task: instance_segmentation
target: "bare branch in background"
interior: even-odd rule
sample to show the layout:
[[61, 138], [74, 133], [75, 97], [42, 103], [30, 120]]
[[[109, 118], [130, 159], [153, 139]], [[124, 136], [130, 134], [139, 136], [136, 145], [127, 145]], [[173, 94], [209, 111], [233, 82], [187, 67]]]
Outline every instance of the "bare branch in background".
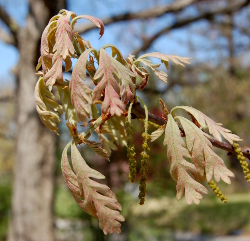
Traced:
[[2, 29], [0, 27], [0, 41], [1, 39], [4, 43], [12, 45], [15, 45], [15, 40], [13, 36], [14, 35], [12, 35], [8, 33]]
[[[1, 5], [0, 7], [0, 18], [5, 24], [9, 29], [12, 35], [12, 40], [10, 41], [10, 37], [8, 38], [10, 42], [8, 42], [11, 44], [15, 46], [17, 46], [18, 39], [17, 38], [17, 33], [20, 28], [18, 24], [15, 22], [5, 10]], [[0, 33], [1, 37], [2, 41], [4, 38], [2, 36], [3, 36], [3, 32], [1, 31]], [[7, 40], [6, 38], [4, 39]], [[5, 42], [7, 41], [3, 41]]]
[[[181, 11], [187, 7], [191, 4], [197, 1], [198, 0], [178, 0], [171, 4], [166, 6], [162, 6], [151, 9], [150, 9], [136, 13], [125, 13], [118, 15], [112, 17], [106, 18], [102, 20], [105, 26], [109, 25], [110, 24], [118, 22], [123, 21], [138, 19], [147, 19], [159, 17], [165, 14], [170, 13], [177, 13]], [[75, 31], [80, 33], [81, 34], [85, 33], [91, 30], [96, 28], [94, 25], [90, 23], [91, 24], [83, 24], [75, 27]]]
[[0, 96], [0, 103], [5, 103], [14, 101], [14, 96]]
[[204, 19], [211, 20], [215, 15], [222, 14], [227, 14], [238, 11], [250, 4], [250, 0], [245, 0], [247, 1], [241, 2], [238, 1], [225, 7], [213, 10], [203, 13], [202, 14], [198, 16], [180, 20], [175, 22], [175, 23], [161, 30], [154, 35], [148, 38], [144, 39], [142, 46], [133, 52], [135, 56], [139, 54], [140, 52], [144, 51], [150, 47], [156, 39], [164, 34], [165, 34], [174, 29], [180, 28], [185, 26], [191, 23]]

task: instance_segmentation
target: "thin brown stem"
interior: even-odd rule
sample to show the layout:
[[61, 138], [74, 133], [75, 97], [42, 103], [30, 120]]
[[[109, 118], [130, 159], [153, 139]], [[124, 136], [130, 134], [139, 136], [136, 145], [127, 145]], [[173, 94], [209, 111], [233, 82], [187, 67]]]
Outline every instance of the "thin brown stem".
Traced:
[[[226, 142], [221, 142], [216, 139], [212, 137], [210, 137], [209, 140], [210, 141], [212, 145], [223, 150], [227, 151], [232, 154], [237, 155], [237, 154], [234, 149], [234, 147], [230, 144]], [[132, 110], [131, 113], [132, 113], [134, 118], [141, 119], [145, 119], [145, 111], [143, 107], [138, 103], [132, 106]], [[165, 119], [155, 115], [151, 113], [149, 113], [148, 116], [149, 121], [159, 125], [163, 125], [167, 123], [167, 122]], [[243, 155], [250, 160], [250, 149], [249, 147], [245, 147], [240, 149], [242, 149], [242, 151]], [[182, 129], [181, 127], [178, 128]], [[184, 133], [184, 131], [181, 132]]]

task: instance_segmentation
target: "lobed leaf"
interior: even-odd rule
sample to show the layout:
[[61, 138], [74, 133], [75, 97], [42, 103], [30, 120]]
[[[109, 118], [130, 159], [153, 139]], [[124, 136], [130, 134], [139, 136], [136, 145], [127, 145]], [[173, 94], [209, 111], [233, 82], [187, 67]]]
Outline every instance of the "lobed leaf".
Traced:
[[101, 143], [99, 143], [85, 139], [84, 140], [84, 144], [88, 146], [94, 151], [98, 154], [103, 157], [108, 161], [110, 161], [109, 156], [110, 156], [108, 152], [109, 151], [107, 151], [103, 148]]
[[57, 124], [61, 122], [59, 115], [60, 114], [62, 114], [62, 106], [60, 105], [59, 104], [57, 99], [46, 87], [42, 77], [40, 77], [35, 87], [35, 94], [36, 108], [39, 115], [42, 121], [45, 125], [46, 126], [57, 134], [58, 134], [58, 129]]
[[156, 130], [150, 134], [150, 141], [152, 142], [159, 138], [164, 132], [165, 130], [165, 125], [161, 126]]
[[63, 175], [70, 190], [79, 206], [85, 211], [99, 220], [99, 225], [105, 234], [114, 232], [119, 233], [121, 232], [120, 227], [121, 226], [120, 222], [124, 221], [124, 217], [118, 212], [122, 209], [120, 204], [118, 203], [115, 195], [108, 186], [98, 183], [90, 178], [101, 179], [106, 178], [100, 173], [93, 169], [88, 166], [75, 145], [72, 141], [71, 146], [71, 155], [72, 163], [74, 171], [72, 170], [68, 161], [67, 154], [68, 148], [69, 150], [70, 143], [66, 146], [63, 152], [61, 162]]
[[[98, 82], [99, 78], [100, 81], [95, 88], [93, 92], [93, 96], [92, 98], [94, 103], [98, 102], [102, 95], [103, 91], [105, 92], [104, 100], [101, 107], [102, 113], [106, 114], [109, 110], [112, 117], [114, 115], [120, 116], [126, 109], [124, 103], [129, 100], [132, 100], [134, 95], [135, 87], [129, 76], [133, 76], [133, 73], [127, 68], [111, 57], [106, 53], [104, 49], [100, 49], [99, 66], [94, 76], [94, 80]], [[120, 99], [120, 88], [116, 80], [116, 77], [121, 85], [121, 89], [122, 101]]]
[[63, 81], [62, 66], [62, 57], [58, 55], [54, 55], [52, 59], [52, 66], [44, 76], [44, 80], [50, 91], [52, 90], [53, 84], [54, 86], [57, 81], [60, 83], [64, 82]]
[[70, 25], [70, 21], [69, 17], [61, 14], [57, 22], [57, 29], [55, 34], [56, 42], [53, 49], [53, 52], [55, 52], [59, 55], [65, 60], [68, 57], [74, 57], [74, 48], [73, 44], [74, 40], [74, 35], [73, 30]]
[[91, 51], [95, 50], [91, 48], [92, 49], [88, 49], [82, 53], [77, 62], [73, 70], [71, 79], [70, 84], [71, 98], [73, 106], [74, 106], [78, 116], [85, 126], [87, 125], [87, 120], [90, 116], [90, 108], [89, 103], [93, 102], [92, 101], [91, 94], [92, 94], [92, 90], [85, 85], [82, 81], [81, 79], [85, 80], [86, 78], [86, 67], [87, 59]]
[[165, 136], [163, 144], [167, 146], [167, 155], [170, 162], [170, 173], [172, 177], [177, 183], [176, 190], [177, 188], [177, 194], [176, 196], [178, 200], [182, 197], [185, 188], [185, 197], [188, 204], [194, 203], [199, 204], [202, 194], [207, 194], [207, 189], [202, 185], [193, 179], [193, 177], [197, 176], [197, 172], [194, 164], [189, 162], [184, 158], [191, 158], [189, 153], [185, 146], [184, 140], [182, 138], [178, 126], [171, 115], [169, 113], [168, 117], [168, 121], [165, 130]]
[[168, 75], [165, 72], [157, 70], [156, 68], [157, 68], [161, 65], [154, 65], [148, 60], [141, 59], [140, 62], [144, 64], [146, 66], [150, 68], [156, 75], [159, 79], [166, 83], [167, 83], [167, 79]]
[[217, 139], [220, 141], [222, 141], [222, 135], [232, 146], [234, 141], [241, 141], [240, 137], [234, 134], [232, 134], [230, 130], [226, 129], [221, 126], [223, 124], [217, 123], [215, 122], [200, 111], [192, 107], [186, 106], [178, 106], [173, 109], [184, 109], [189, 114], [193, 117], [195, 118], [202, 128], [206, 128], [207, 127], [210, 134], [211, 134]]
[[[136, 63], [141, 63], [148, 67], [156, 74], [159, 79], [166, 83], [167, 83], [167, 79], [168, 75], [164, 72], [156, 69], [161, 65], [159, 64], [152, 64], [150, 60], [144, 58], [151, 57], [157, 58], [161, 59], [161, 61], [166, 67], [168, 70], [168, 64], [170, 60], [174, 62], [176, 65], [180, 65], [184, 67], [186, 66], [183, 64], [190, 64], [189, 61], [191, 58], [184, 57], [172, 55], [167, 55], [162, 53], [156, 52], [151, 53], [145, 54], [139, 57], [135, 62]], [[136, 71], [140, 76], [140, 74], [137, 69]], [[144, 85], [145, 87], [145, 82]]]
[[229, 177], [233, 177], [235, 175], [231, 171], [227, 169], [222, 159], [213, 151], [211, 142], [204, 136], [204, 132], [200, 129], [193, 123], [187, 119], [183, 117], [177, 116], [181, 124], [184, 129], [186, 137], [186, 141], [187, 147], [190, 153], [192, 153], [192, 160], [194, 163], [199, 174], [204, 178], [204, 169], [205, 171], [207, 180], [209, 183], [212, 179], [213, 174], [215, 179], [218, 183], [221, 179], [225, 182], [229, 184], [231, 183]]
[[143, 55], [138, 58], [141, 59], [149, 57], [152, 57], [161, 59], [161, 60], [165, 65], [168, 70], [168, 63], [170, 60], [176, 64], [177, 65], [181, 65], [179, 66], [185, 67], [184, 63], [185, 64], [190, 64], [189, 60], [193, 59], [191, 58], [185, 57], [173, 55], [168, 55], [158, 52], [154, 52], [152, 53], [148, 53]]
[[100, 33], [100, 39], [104, 33], [104, 26], [103, 22], [99, 19], [95, 17], [88, 15], [80, 15], [72, 19], [71, 24], [71, 26], [74, 26], [77, 20], [81, 19], [82, 18], [90, 20], [91, 22], [97, 26], [100, 30], [99, 35]]

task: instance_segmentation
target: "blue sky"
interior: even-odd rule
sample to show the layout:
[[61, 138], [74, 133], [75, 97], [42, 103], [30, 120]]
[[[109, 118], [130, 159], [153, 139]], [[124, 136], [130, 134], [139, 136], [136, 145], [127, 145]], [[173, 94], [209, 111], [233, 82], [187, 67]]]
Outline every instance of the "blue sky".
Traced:
[[[213, 51], [210, 46], [215, 41], [226, 45], [225, 38], [216, 38], [211, 40], [210, 34], [196, 34], [195, 31], [199, 31], [208, 27], [207, 21], [202, 21], [194, 24], [189, 28], [185, 28], [172, 31], [170, 34], [161, 37], [155, 41], [150, 51], [161, 51], [167, 54], [172, 54], [191, 57], [197, 61], [208, 61], [212, 63], [218, 61], [218, 51]], [[125, 57], [134, 49], [139, 47], [141, 43], [139, 39], [135, 36], [145, 34], [150, 35], [158, 31], [168, 24], [173, 23], [173, 15], [163, 16], [157, 20], [153, 19], [145, 22], [139, 21], [134, 21], [127, 24], [114, 24], [106, 27], [104, 36], [99, 40], [98, 30], [89, 32], [83, 37], [91, 41], [93, 47], [97, 49], [106, 44], [111, 43], [115, 45], [120, 49]], [[160, 6], [170, 1], [158, 0], [138, 0], [136, 5], [133, 0], [122, 1], [112, 0], [92, 0], [90, 5], [90, 0], [84, 0], [80, 1], [74, 0], [69, 0], [69, 10], [75, 11], [77, 15], [83, 14], [87, 14], [102, 18], [112, 15], [129, 11], [135, 12], [152, 7], [155, 3]], [[10, 70], [18, 63], [18, 52], [14, 47], [7, 45], [0, 41], [0, 51], [1, 55], [0, 62], [0, 79], [1, 83], [9, 83], [13, 77]], [[22, 26], [25, 24], [25, 18], [27, 11], [27, 4], [25, 0], [0, 0], [0, 5], [6, 8], [13, 18]], [[235, 32], [235, 38], [245, 44], [249, 43], [249, 37], [245, 36], [244, 38], [238, 39], [239, 33]], [[182, 14], [193, 16], [197, 14], [195, 9], [189, 8]], [[240, 22], [242, 17], [247, 15], [250, 10], [246, 10], [240, 16], [236, 16], [236, 21]], [[190, 51], [189, 43], [199, 48], [199, 51]], [[228, 52], [221, 50], [221, 56], [226, 56]], [[0, 22], [0, 28], [5, 26]], [[81, 20], [78, 23], [85, 22]]]

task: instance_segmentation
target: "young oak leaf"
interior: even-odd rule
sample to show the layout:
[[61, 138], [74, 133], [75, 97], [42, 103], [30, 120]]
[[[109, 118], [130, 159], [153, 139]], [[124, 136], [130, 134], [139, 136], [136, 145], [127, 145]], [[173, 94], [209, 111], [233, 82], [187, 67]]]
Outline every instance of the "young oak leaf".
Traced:
[[187, 119], [183, 117], [177, 116], [181, 124], [184, 129], [186, 137], [186, 144], [189, 151], [192, 155], [192, 160], [195, 165], [197, 170], [201, 176], [204, 176], [204, 167], [205, 169], [206, 177], [208, 182], [212, 180], [213, 174], [215, 179], [218, 183], [221, 179], [225, 182], [229, 184], [231, 183], [229, 177], [233, 177], [235, 175], [231, 171], [227, 169], [222, 159], [213, 151], [211, 142], [205, 137], [203, 132], [193, 123]]
[[135, 62], [140, 62], [147, 66], [156, 74], [159, 79], [166, 83], [168, 75], [165, 72], [157, 70], [156, 68], [157, 68], [161, 65], [157, 64], [153, 64], [148, 60], [144, 58], [151, 57], [157, 58], [161, 59], [161, 62], [165, 65], [167, 69], [169, 69], [169, 65], [168, 64], [170, 60], [176, 64], [177, 65], [179, 65], [185, 67], [184, 63], [185, 64], [190, 64], [189, 60], [191, 60], [191, 58], [184, 57], [172, 55], [167, 55], [162, 53], [156, 52], [151, 53], [145, 54], [139, 57]]
[[87, 59], [89, 55], [90, 52], [94, 50], [93, 48], [84, 51], [79, 58], [73, 70], [71, 79], [69, 87], [71, 92], [71, 98], [73, 106], [74, 106], [78, 116], [85, 126], [87, 125], [87, 120], [90, 116], [90, 108], [89, 103], [93, 102], [92, 101], [91, 94], [92, 94], [92, 90], [83, 83], [81, 79], [85, 80], [86, 78], [86, 67]]
[[35, 94], [36, 108], [39, 115], [42, 121], [45, 125], [46, 126], [57, 134], [58, 134], [58, 130], [57, 123], [61, 122], [59, 115], [60, 114], [62, 114], [62, 106], [58, 104], [58, 101], [56, 97], [49, 91], [47, 89], [44, 82], [42, 77], [40, 77], [35, 87]]
[[41, 41], [41, 57], [39, 59], [38, 64], [36, 68], [37, 71], [40, 67], [42, 64], [42, 69], [44, 76], [51, 67], [52, 65], [52, 55], [49, 51], [49, 47], [47, 38], [49, 30], [49, 25], [47, 25], [42, 34]]
[[84, 140], [84, 144], [88, 146], [99, 155], [103, 157], [108, 161], [110, 161], [109, 157], [110, 155], [107, 150], [104, 149], [101, 143], [99, 143], [85, 139]]
[[46, 83], [46, 87], [47, 85], [50, 91], [51, 91], [53, 86], [56, 82], [57, 80], [60, 84], [61, 83], [63, 82], [62, 65], [62, 57], [58, 55], [55, 54], [52, 59], [52, 66], [44, 76], [44, 80]]
[[164, 132], [165, 130], [165, 126], [167, 125], [162, 125], [164, 126], [161, 126], [156, 130], [150, 134], [150, 141], [152, 142], [159, 138]]
[[74, 35], [73, 30], [70, 25], [70, 21], [69, 17], [61, 14], [57, 22], [57, 29], [55, 34], [56, 42], [54, 46], [53, 51], [60, 55], [64, 60], [68, 57], [74, 57], [74, 48], [73, 44], [74, 40]]
[[184, 63], [185, 64], [190, 64], [189, 60], [193, 59], [191, 58], [185, 57], [173, 55], [168, 55], [158, 52], [154, 52], [152, 53], [148, 53], [143, 55], [138, 58], [141, 59], [149, 57], [152, 57], [161, 59], [161, 60], [165, 65], [167, 69], [169, 68], [168, 65], [169, 59], [177, 65], [181, 65], [179, 66], [185, 67]]
[[182, 196], [185, 188], [185, 198], [188, 204], [194, 203], [198, 205], [202, 197], [201, 193], [202, 194], [206, 194], [207, 190], [204, 186], [194, 180], [193, 177], [197, 176], [197, 172], [194, 164], [191, 163], [183, 158], [191, 158], [189, 153], [185, 146], [184, 140], [182, 138], [178, 126], [171, 115], [169, 113], [168, 117], [168, 121], [165, 130], [165, 136], [163, 144], [167, 146], [167, 155], [170, 162], [170, 173], [172, 177], [177, 183], [176, 190], [177, 188], [177, 193], [176, 197], [178, 201]]
[[63, 107], [65, 114], [65, 119], [69, 121], [72, 124], [76, 126], [77, 122], [79, 122], [79, 119], [75, 109], [71, 101], [71, 96], [70, 91], [68, 87], [69, 86], [64, 86], [66, 87], [58, 87], [58, 94], [63, 105]]
[[126, 67], [115, 59], [110, 57], [114, 65], [117, 69], [117, 74], [118, 80], [120, 80], [119, 84], [120, 86], [120, 92], [121, 98], [123, 103], [127, 105], [128, 101], [132, 101], [134, 96], [135, 90], [135, 85], [132, 81], [130, 77], [135, 77], [135, 75]]
[[220, 141], [222, 141], [221, 135], [222, 136], [223, 136], [232, 146], [234, 141], [241, 141], [240, 137], [234, 134], [232, 134], [230, 130], [226, 129], [221, 126], [222, 124], [214, 122], [214, 121], [198, 110], [192, 107], [186, 106], [178, 106], [173, 109], [184, 109], [189, 114], [196, 119], [199, 124], [200, 124], [202, 128], [206, 128], [207, 127], [210, 134], [211, 134], [217, 139]]
[[159, 79], [166, 83], [167, 83], [167, 79], [168, 75], [165, 72], [157, 70], [156, 68], [157, 68], [161, 65], [159, 64], [160, 65], [155, 65], [150, 62], [149, 60], [141, 59], [140, 58], [140, 62], [143, 63], [143, 64], [151, 69]]
[[69, 147], [69, 143], [65, 148], [62, 155], [62, 171], [67, 184], [76, 201], [81, 208], [85, 211], [99, 220], [99, 225], [105, 234], [114, 232], [119, 233], [121, 232], [120, 227], [121, 226], [120, 222], [124, 221], [124, 217], [118, 212], [122, 209], [120, 204], [118, 203], [115, 195], [108, 186], [98, 183], [90, 178], [101, 179], [106, 178], [100, 173], [90, 168], [82, 157], [74, 143], [71, 143], [71, 156], [74, 173], [71, 168], [68, 161], [67, 155], [67, 151]]
[[120, 99], [120, 88], [117, 82], [115, 76], [121, 84], [122, 94], [122, 100], [124, 101], [128, 100], [132, 100], [134, 95], [133, 90], [134, 92], [134, 86], [129, 77], [129, 75], [134, 75], [127, 68], [111, 57], [106, 53], [104, 49], [100, 48], [99, 66], [94, 76], [94, 80], [101, 80], [94, 89], [92, 98], [94, 103], [98, 102], [104, 90], [105, 94], [104, 100], [101, 107], [102, 113], [106, 114], [110, 110], [111, 116], [115, 115], [120, 116], [125, 110], [125, 105]]
[[[88, 15], [80, 15], [72, 19], [71, 24], [71, 25], [73, 28], [77, 20], [81, 19], [82, 18], [87, 19], [97, 26], [100, 30], [99, 35], [100, 33], [100, 39], [104, 33], [104, 26], [103, 22], [99, 19], [95, 17]], [[77, 27], [75, 31], [78, 32]]]

